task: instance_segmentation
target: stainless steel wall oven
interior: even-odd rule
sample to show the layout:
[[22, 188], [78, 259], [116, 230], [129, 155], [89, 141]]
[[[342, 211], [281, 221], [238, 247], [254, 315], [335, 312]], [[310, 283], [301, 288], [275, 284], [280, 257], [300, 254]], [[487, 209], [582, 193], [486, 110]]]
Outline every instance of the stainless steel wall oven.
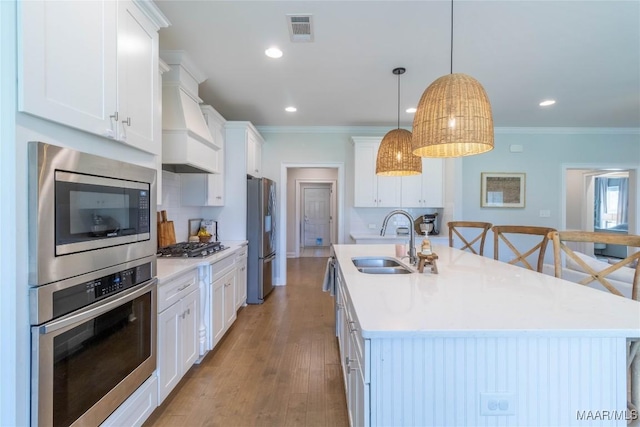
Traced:
[[30, 311], [32, 351], [31, 370], [32, 424], [60, 426], [77, 425], [99, 425], [145, 381], [152, 375], [156, 367], [156, 229], [151, 224], [151, 212], [156, 210], [156, 176], [154, 170], [47, 144], [30, 142], [30, 240]]

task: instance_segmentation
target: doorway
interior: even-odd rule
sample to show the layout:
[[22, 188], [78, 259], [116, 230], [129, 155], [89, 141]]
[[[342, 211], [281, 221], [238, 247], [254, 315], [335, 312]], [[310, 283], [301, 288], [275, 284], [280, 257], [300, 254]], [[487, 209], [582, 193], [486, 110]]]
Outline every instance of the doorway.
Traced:
[[[300, 213], [300, 198], [296, 196], [296, 181], [319, 182], [333, 183], [333, 201], [332, 210], [335, 212], [333, 216], [333, 232], [332, 243], [342, 243], [344, 239], [344, 225], [345, 221], [344, 202], [344, 186], [345, 174], [343, 162], [312, 163], [290, 163], [282, 162], [281, 169], [279, 199], [279, 220], [280, 228], [279, 235], [280, 253], [286, 253], [286, 256], [279, 256], [277, 263], [276, 280], [278, 285], [286, 285], [286, 267], [288, 258], [300, 257], [295, 248], [300, 246], [300, 221], [296, 214], [296, 210]], [[331, 175], [321, 175], [323, 172]]]
[[[563, 171], [564, 176], [562, 229], [637, 234], [639, 220], [638, 216], [639, 210], [638, 189], [640, 185], [637, 167], [629, 167], [629, 165], [608, 165], [604, 167], [591, 167], [587, 165], [567, 165]], [[627, 255], [614, 246], [608, 247], [577, 247], [573, 249], [599, 256], [619, 258]]]
[[336, 231], [335, 211], [335, 181], [318, 181], [296, 180], [296, 223], [299, 224], [296, 234], [296, 245], [295, 249], [296, 257], [328, 257], [330, 245], [335, 242]]

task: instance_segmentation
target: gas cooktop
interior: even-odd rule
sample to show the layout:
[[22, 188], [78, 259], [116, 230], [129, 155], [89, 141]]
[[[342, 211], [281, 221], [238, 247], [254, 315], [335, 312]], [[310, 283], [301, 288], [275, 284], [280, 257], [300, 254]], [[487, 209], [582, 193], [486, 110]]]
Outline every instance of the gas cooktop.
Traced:
[[185, 258], [200, 257], [205, 257], [229, 248], [218, 242], [210, 242], [206, 243], [192, 242], [183, 242], [159, 248], [157, 253], [158, 257], [181, 257]]

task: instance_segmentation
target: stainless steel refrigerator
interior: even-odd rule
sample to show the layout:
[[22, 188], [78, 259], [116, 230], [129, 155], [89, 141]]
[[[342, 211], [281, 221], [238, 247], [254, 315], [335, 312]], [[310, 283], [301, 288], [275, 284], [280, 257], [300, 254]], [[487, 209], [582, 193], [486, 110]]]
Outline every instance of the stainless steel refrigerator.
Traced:
[[273, 290], [273, 269], [276, 253], [275, 243], [276, 237], [276, 189], [274, 181], [264, 178], [247, 178], [247, 220], [248, 256], [247, 297], [247, 304], [261, 304], [269, 293]]

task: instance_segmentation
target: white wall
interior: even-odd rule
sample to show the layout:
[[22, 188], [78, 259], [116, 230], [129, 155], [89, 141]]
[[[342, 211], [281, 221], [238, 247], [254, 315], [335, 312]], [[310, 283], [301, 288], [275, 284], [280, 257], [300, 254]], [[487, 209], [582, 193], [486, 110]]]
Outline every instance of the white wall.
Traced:
[[[562, 186], [565, 165], [581, 165], [585, 168], [602, 168], [612, 164], [626, 165], [630, 168], [640, 168], [640, 164], [636, 160], [640, 152], [640, 132], [636, 129], [621, 130], [617, 129], [522, 129], [496, 129], [494, 150], [481, 155], [465, 157], [461, 159], [461, 178], [462, 186], [460, 196], [461, 215], [458, 219], [490, 222], [494, 224], [532, 225], [562, 228], [563, 199]], [[526, 188], [525, 209], [480, 208], [480, 177], [482, 172], [526, 172]], [[485, 256], [493, 256], [493, 236], [490, 236], [485, 247]], [[524, 150], [520, 153], [510, 153], [509, 148], [512, 143], [522, 145]], [[549, 210], [551, 214], [547, 219], [539, 216], [540, 210]], [[547, 259], [551, 256], [548, 250]]]
[[25, 158], [18, 155], [18, 148], [15, 143], [16, 66], [16, 1], [1, 1], [0, 6], [0, 225], [0, 268], [2, 279], [0, 290], [0, 368], [0, 426], [28, 425], [29, 419], [28, 405], [29, 401], [29, 365], [23, 361], [29, 360], [29, 334], [27, 313], [26, 274], [25, 238], [17, 239], [27, 230], [25, 223], [17, 219], [27, 217], [23, 208], [19, 213], [17, 209], [19, 198], [24, 203], [26, 181], [22, 175], [22, 184], [18, 180], [17, 170]]

